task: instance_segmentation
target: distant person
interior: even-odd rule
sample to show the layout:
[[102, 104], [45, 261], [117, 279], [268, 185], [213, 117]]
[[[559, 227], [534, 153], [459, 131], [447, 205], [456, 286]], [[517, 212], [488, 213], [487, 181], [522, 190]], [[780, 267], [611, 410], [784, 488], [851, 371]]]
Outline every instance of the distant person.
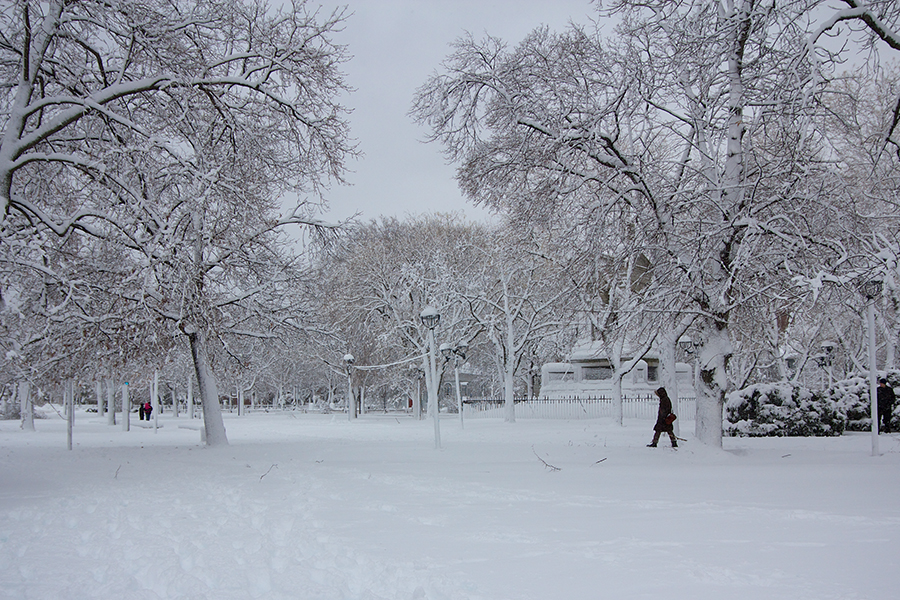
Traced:
[[139, 406], [139, 420], [143, 421], [145, 417], [144, 404], [145, 403], [141, 403]]
[[894, 391], [885, 378], [881, 378], [877, 390], [877, 402], [879, 419], [883, 425], [882, 432], [887, 433], [891, 433], [891, 421], [893, 409], [896, 399]]
[[675, 435], [673, 426], [674, 418], [670, 419], [670, 415], [674, 416], [672, 413], [672, 403], [664, 387], [660, 387], [655, 392], [659, 399], [658, 417], [653, 429], [655, 432], [654, 437], [648, 447], [657, 447], [660, 436], [664, 432], [668, 433], [673, 448], [677, 448], [677, 439]]
[[153, 410], [152, 404], [148, 401], [147, 402], [143, 404], [143, 410], [147, 421], [151, 420], [150, 419], [151, 414]]

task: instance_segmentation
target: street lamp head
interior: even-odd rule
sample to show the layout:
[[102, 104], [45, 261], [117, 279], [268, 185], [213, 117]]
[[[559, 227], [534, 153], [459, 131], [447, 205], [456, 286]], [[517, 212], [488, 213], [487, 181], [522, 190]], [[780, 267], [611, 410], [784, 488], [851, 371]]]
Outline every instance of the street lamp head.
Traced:
[[354, 363], [355, 359], [353, 355], [348, 353], [344, 355], [343, 359], [348, 365], [352, 365]]
[[860, 285], [860, 290], [865, 297], [869, 300], [872, 300], [881, 295], [883, 285], [882, 280], [872, 279], [864, 282]]
[[442, 343], [439, 348], [441, 353], [445, 359], [449, 359], [452, 356], [453, 350], [452, 346], [448, 343]]
[[425, 327], [432, 330], [437, 326], [440, 320], [440, 314], [434, 307], [428, 306], [420, 312], [420, 317]]
[[459, 342], [454, 350], [454, 351], [461, 359], [465, 360], [467, 355], [468, 345], [466, 342]]

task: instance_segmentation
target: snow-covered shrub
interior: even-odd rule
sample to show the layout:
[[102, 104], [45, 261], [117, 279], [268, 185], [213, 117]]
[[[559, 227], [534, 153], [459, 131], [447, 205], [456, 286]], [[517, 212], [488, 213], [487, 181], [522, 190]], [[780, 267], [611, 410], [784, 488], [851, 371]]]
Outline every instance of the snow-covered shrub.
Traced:
[[[870, 384], [867, 374], [853, 377], [837, 382], [825, 392], [826, 396], [837, 405], [847, 418], [846, 430], [851, 431], [871, 431], [871, 417]], [[900, 387], [900, 371], [889, 371], [885, 373], [880, 373], [879, 378], [883, 377], [887, 379], [890, 386], [896, 388]], [[900, 427], [900, 402], [894, 408], [891, 423], [891, 431], [897, 431]]]
[[20, 408], [18, 402], [8, 401], [2, 401], [0, 404], [0, 420], [18, 420], [20, 417]]
[[843, 433], [846, 423], [844, 414], [833, 401], [823, 395], [805, 388], [785, 383], [756, 385], [728, 394], [725, 407], [725, 434], [731, 436], [761, 437], [766, 436], [838, 436]]

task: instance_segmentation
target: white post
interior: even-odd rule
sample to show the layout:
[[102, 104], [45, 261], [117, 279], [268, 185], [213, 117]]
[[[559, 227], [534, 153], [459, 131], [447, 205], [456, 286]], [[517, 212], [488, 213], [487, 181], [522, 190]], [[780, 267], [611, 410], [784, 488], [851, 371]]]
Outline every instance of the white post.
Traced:
[[129, 386], [128, 382], [125, 382], [122, 387], [122, 425], [123, 431], [130, 431], [130, 409]]
[[70, 452], [73, 447], [72, 439], [73, 437], [74, 413], [74, 384], [73, 380], [69, 380], [64, 383], [64, 391], [67, 420], [67, 448]]
[[107, 425], [116, 425], [115, 414], [116, 414], [115, 407], [115, 388], [114, 381], [110, 378], [105, 378], [104, 380], [106, 388], [107, 404]]
[[154, 433], [157, 433], [158, 429], [159, 403], [159, 372], [157, 368], [154, 372], [154, 376], [152, 385], [151, 400], [151, 405], [153, 409], [154, 421]]
[[433, 415], [435, 438], [435, 449], [441, 449], [440, 427], [437, 385], [438, 387], [434, 333], [433, 329], [429, 328], [428, 333], [430, 372], [430, 384], [428, 387], [428, 411]]
[[460, 421], [461, 428], [464, 428], [463, 410], [463, 406], [462, 402], [460, 389], [459, 370], [458, 359], [454, 358], [454, 364], [455, 384], [457, 400], [458, 409]]
[[348, 392], [347, 400], [348, 420], [353, 421], [356, 417], [356, 412], [355, 397], [353, 392], [352, 381], [352, 375], [350, 370], [348, 367], [347, 374]]
[[172, 387], [173, 414], [175, 418], [179, 418], [179, 405], [177, 395], [177, 380], [173, 378]]
[[419, 378], [417, 372], [416, 377], [416, 388], [414, 404], [414, 417], [417, 421], [422, 419], [421, 392], [421, 379]]
[[872, 438], [872, 456], [879, 456], [878, 430], [877, 383], [876, 360], [875, 317], [874, 300], [870, 300], [867, 307], [868, 329], [868, 343], [869, 365], [871, 416], [872, 422], [871, 432]]

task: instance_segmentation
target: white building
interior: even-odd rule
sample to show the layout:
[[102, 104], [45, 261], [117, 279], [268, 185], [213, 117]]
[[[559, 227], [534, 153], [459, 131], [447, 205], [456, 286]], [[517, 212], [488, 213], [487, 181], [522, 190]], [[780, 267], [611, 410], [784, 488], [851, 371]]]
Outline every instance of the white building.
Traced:
[[[604, 353], [597, 342], [578, 345], [572, 350], [568, 362], [547, 363], [542, 366], [540, 396], [543, 399], [557, 399], [611, 397], [613, 390], [613, 370], [608, 359], [603, 357]], [[634, 369], [624, 376], [622, 382], [622, 397], [650, 396], [661, 384], [659, 354], [652, 351], [638, 361]], [[682, 398], [694, 397], [692, 366], [686, 363], [676, 363], [676, 379], [678, 387], [678, 396]], [[631, 361], [631, 356], [623, 355], [622, 364]]]

